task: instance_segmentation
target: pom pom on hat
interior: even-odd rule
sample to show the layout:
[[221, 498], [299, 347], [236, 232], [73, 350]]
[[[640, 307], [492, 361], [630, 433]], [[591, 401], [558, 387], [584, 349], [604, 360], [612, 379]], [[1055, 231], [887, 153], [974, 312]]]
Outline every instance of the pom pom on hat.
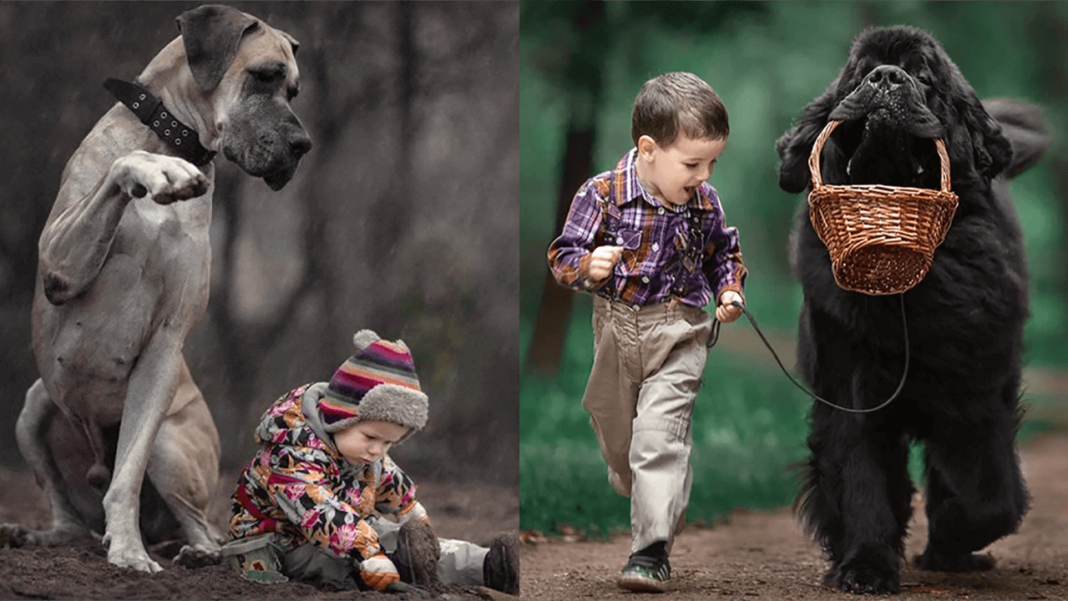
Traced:
[[[353, 343], [357, 353], [365, 349], [372, 344], [382, 339], [380, 337], [375, 331], [367, 329], [362, 329], [353, 335]], [[401, 345], [405, 344], [402, 341], [397, 341]]]
[[331, 433], [340, 431], [362, 421], [385, 421], [407, 427], [413, 432], [424, 427], [428, 412], [428, 398], [421, 390], [410, 351], [402, 340], [387, 341], [371, 330], [365, 329], [357, 332], [352, 339], [356, 351], [335, 372], [328, 385], [326, 393], [318, 403], [325, 430]]

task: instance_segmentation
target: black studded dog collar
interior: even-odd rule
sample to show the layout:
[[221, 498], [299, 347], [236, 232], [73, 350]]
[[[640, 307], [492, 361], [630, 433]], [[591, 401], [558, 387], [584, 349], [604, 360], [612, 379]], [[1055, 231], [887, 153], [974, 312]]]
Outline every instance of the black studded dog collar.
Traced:
[[109, 77], [102, 85], [110, 92], [161, 138], [171, 145], [179, 155], [199, 167], [212, 161], [216, 153], [207, 149], [200, 144], [197, 131], [177, 120], [158, 97], [142, 86]]

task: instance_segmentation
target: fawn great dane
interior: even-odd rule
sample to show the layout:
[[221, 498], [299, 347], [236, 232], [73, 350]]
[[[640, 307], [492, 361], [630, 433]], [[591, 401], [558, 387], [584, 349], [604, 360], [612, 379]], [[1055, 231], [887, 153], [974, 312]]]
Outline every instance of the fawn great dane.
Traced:
[[291, 36], [231, 7], [208, 5], [181, 14], [177, 19], [180, 36], [160, 51], [132, 84], [110, 79], [104, 86], [120, 100], [96, 124], [66, 164], [56, 202], [40, 238], [38, 275], [32, 313], [33, 347], [40, 377], [30, 388], [16, 426], [18, 445], [46, 494], [53, 513], [52, 529], [39, 531], [16, 524], [0, 525], [0, 544], [57, 546], [94, 533], [100, 534], [110, 563], [149, 572], [162, 570], [146, 551], [144, 543], [180, 537], [186, 542], [174, 561], [190, 566], [217, 560], [220, 535], [210, 526], [205, 510], [218, 477], [219, 439], [209, 409], [190, 374], [182, 353], [185, 336], [206, 310], [209, 293], [211, 198], [214, 173], [212, 158], [219, 152], [276, 191], [285, 186], [312, 142], [288, 103], [298, 93], [297, 42]]

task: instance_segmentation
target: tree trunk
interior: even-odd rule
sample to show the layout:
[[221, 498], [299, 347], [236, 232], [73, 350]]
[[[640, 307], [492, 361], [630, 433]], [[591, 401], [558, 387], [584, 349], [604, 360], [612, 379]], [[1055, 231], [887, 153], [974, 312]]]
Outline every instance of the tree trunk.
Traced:
[[[558, 372], [571, 310], [574, 292], [558, 285], [546, 267], [543, 291], [530, 348], [527, 357], [527, 368], [541, 374], [552, 375]], [[569, 123], [558, 199], [554, 232], [558, 234], [562, 229], [567, 217], [574, 194], [592, 173], [595, 132], [592, 122], [583, 127], [577, 123], [577, 118], [573, 115]]]
[[[609, 36], [604, 2], [585, 2], [573, 16], [575, 25], [587, 34], [571, 53], [571, 58], [563, 74], [565, 85], [571, 92], [571, 114], [568, 125], [557, 205], [554, 236], [561, 232], [576, 190], [592, 175], [597, 111], [599, 107], [603, 84], [601, 75], [608, 55]], [[555, 375], [559, 370], [573, 299], [575, 293], [558, 285], [546, 266], [542, 297], [528, 354], [526, 366], [530, 371], [545, 375]]]

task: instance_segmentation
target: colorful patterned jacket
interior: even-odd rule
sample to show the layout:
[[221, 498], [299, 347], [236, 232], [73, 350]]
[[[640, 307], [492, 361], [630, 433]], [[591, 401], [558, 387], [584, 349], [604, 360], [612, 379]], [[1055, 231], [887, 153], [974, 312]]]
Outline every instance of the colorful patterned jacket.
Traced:
[[354, 465], [342, 457], [334, 445], [332, 437], [323, 430], [317, 404], [328, 384], [319, 383], [302, 386], [282, 396], [266, 411], [256, 431], [257, 441], [262, 446], [239, 477], [231, 505], [230, 538], [239, 539], [269, 532], [277, 533], [279, 543], [287, 552], [301, 545], [311, 543], [338, 556], [349, 556], [358, 561], [376, 555], [381, 549], [372, 524], [376, 513], [396, 515], [401, 522], [413, 518], [426, 519], [425, 509], [415, 499], [416, 485], [388, 456], [369, 466]]

